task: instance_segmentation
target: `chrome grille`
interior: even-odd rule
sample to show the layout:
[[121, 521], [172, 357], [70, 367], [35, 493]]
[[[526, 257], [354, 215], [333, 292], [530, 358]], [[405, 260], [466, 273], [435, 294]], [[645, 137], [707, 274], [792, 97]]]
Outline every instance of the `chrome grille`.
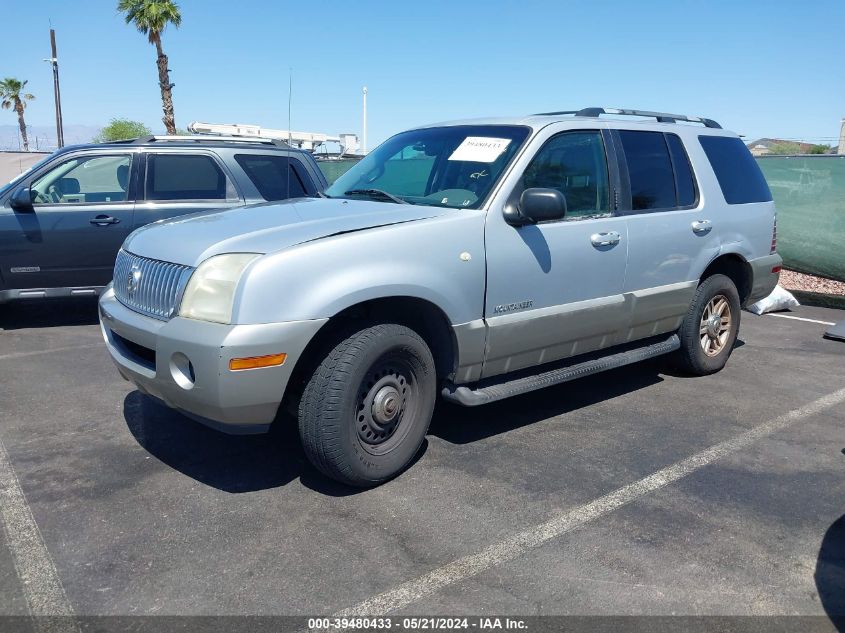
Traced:
[[123, 304], [131, 309], [151, 317], [163, 320], [171, 318], [176, 310], [183, 290], [194, 268], [187, 266], [140, 257], [121, 249], [117, 257], [114, 272], [114, 290], [116, 298]]

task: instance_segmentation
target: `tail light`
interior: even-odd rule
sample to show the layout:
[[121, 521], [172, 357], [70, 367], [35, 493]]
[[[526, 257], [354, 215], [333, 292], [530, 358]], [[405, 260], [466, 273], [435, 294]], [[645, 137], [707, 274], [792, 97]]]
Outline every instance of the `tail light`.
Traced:
[[774, 254], [777, 249], [777, 219], [775, 215], [773, 226], [771, 245], [770, 254]]

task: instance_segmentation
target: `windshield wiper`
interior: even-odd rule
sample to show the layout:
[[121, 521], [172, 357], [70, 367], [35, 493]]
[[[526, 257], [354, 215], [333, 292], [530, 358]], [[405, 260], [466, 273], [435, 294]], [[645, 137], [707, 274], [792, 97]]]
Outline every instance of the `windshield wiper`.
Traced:
[[409, 204], [409, 202], [399, 197], [379, 189], [353, 189], [344, 192], [344, 195], [363, 195], [384, 200], [386, 199], [399, 204]]

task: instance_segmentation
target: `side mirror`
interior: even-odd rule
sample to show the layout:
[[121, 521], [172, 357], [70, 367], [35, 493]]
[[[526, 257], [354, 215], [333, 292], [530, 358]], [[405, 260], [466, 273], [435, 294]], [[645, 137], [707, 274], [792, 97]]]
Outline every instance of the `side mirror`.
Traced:
[[19, 187], [12, 195], [9, 202], [12, 209], [16, 211], [33, 211], [32, 196], [31, 191], [29, 187]]
[[565, 217], [567, 210], [567, 203], [564, 195], [556, 189], [546, 188], [528, 188], [521, 194], [518, 207], [520, 215], [527, 221], [534, 224], [547, 221], [559, 220]]

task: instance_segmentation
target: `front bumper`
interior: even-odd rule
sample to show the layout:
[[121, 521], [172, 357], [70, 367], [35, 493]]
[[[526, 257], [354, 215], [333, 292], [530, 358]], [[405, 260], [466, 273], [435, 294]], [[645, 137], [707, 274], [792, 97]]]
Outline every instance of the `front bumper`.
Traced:
[[752, 271], [752, 286], [750, 294], [744, 305], [750, 305], [763, 298], [767, 297], [774, 289], [778, 283], [779, 279], [779, 273], [771, 271], [782, 266], [782, 259], [777, 253], [766, 256], [749, 260]]
[[[294, 366], [308, 343], [327, 319], [251, 325], [224, 325], [177, 317], [165, 322], [139, 314], [118, 303], [110, 286], [101, 297], [99, 307], [101, 329], [108, 349], [121, 375], [146, 393], [204, 423], [229, 433], [260, 433], [266, 431], [276, 415]], [[286, 361], [279, 366], [237, 371], [228, 370], [231, 358], [259, 356], [286, 353]]]

